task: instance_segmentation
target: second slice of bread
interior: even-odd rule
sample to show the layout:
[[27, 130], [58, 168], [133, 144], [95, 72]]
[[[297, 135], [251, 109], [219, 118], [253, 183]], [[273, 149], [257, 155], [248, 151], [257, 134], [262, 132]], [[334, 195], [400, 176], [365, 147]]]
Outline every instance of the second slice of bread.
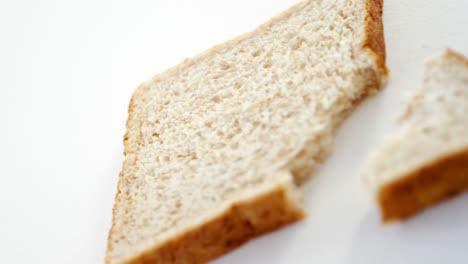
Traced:
[[425, 69], [423, 85], [410, 98], [406, 106], [406, 110], [400, 119], [397, 131], [388, 138], [385, 142], [371, 157], [364, 176], [375, 193], [382, 212], [383, 221], [401, 220], [410, 217], [421, 210], [468, 189], [468, 60], [458, 53], [449, 50], [427, 61]]
[[114, 210], [113, 224], [109, 236], [106, 263], [202, 263], [234, 248], [251, 238], [302, 218], [301, 195], [296, 184], [308, 178], [321, 163], [330, 149], [335, 130], [343, 119], [359, 102], [377, 89], [386, 73], [381, 15], [382, 0], [361, 0], [345, 1], [323, 0], [302, 2], [251, 32], [220, 45], [154, 77], [140, 86], [134, 94], [130, 104], [125, 141], [125, 159], [119, 181]]

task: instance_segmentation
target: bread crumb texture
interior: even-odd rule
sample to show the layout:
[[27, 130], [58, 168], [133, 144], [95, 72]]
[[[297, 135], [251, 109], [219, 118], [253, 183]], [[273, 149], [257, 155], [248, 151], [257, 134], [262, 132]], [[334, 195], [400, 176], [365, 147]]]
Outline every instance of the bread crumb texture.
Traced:
[[[300, 3], [253, 31], [218, 46], [156, 76], [141, 85], [133, 95], [130, 106], [125, 139], [125, 159], [119, 181], [114, 210], [113, 224], [110, 232], [106, 263], [203, 263], [237, 246], [251, 238], [297, 220], [303, 217], [300, 193], [296, 184], [310, 177], [327, 155], [337, 126], [357, 103], [378, 88], [385, 74], [385, 54], [381, 18], [382, 1], [349, 1], [315, 0]], [[371, 28], [373, 36], [367, 36]]]

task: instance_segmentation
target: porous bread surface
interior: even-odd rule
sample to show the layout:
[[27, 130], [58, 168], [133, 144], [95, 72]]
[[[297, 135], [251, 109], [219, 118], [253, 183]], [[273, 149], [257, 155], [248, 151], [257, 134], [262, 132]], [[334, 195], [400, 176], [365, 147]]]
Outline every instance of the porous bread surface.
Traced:
[[[146, 259], [157, 260], [169, 243], [186, 243], [186, 234], [198, 231], [197, 236], [202, 236], [202, 229], [213, 231], [206, 224], [225, 215], [230, 216], [233, 207], [249, 201], [253, 210], [244, 211], [241, 217], [248, 227], [256, 230], [236, 239], [242, 242], [249, 238], [272, 229], [265, 223], [278, 222], [270, 226], [275, 228], [302, 217], [301, 198], [294, 182], [300, 182], [311, 175], [329, 151], [335, 129], [356, 103], [379, 86], [384, 75], [384, 43], [374, 45], [368, 30], [372, 27], [372, 34], [383, 41], [381, 23], [381, 1], [322, 1], [304, 1], [254, 31], [216, 47], [153, 78], [140, 86], [132, 97], [125, 139], [125, 159], [119, 182], [114, 209], [113, 225], [110, 232], [106, 263], [144, 263]], [[165, 263], [203, 262], [228, 250], [231, 246], [209, 253], [202, 252], [204, 248], [226, 241], [221, 236], [218, 241], [210, 241], [189, 252], [168, 253]], [[281, 197], [281, 205], [258, 218], [254, 216], [270, 201], [257, 197]]]
[[408, 97], [406, 107], [398, 122], [398, 128], [370, 158], [364, 177], [378, 197], [382, 210], [384, 220], [389, 220], [408, 217], [424, 207], [460, 192], [460, 189], [468, 188], [468, 111], [468, 60], [448, 49], [443, 53], [426, 61], [424, 79], [421, 87]]

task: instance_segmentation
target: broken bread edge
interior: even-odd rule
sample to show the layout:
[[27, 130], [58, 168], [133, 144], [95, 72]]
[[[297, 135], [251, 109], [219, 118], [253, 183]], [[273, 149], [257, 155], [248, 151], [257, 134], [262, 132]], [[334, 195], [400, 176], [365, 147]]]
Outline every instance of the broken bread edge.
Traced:
[[[262, 234], [272, 231], [288, 224], [302, 219], [305, 215], [299, 204], [300, 193], [291, 173], [287, 172], [289, 180], [266, 189], [252, 197], [242, 199], [230, 205], [210, 220], [186, 230], [181, 234], [134, 257], [123, 263], [203, 263], [219, 256]], [[388, 72], [385, 64], [386, 56], [382, 18], [383, 0], [367, 0], [364, 2], [366, 10], [364, 25], [364, 36], [362, 42], [362, 50], [373, 62], [374, 66], [364, 72], [366, 87], [361, 98], [353, 104], [358, 104], [361, 100], [374, 93], [384, 82]], [[145, 93], [146, 85], [142, 84], [136, 90], [132, 96], [128, 110], [127, 131], [124, 137], [124, 155], [128, 155], [128, 135], [129, 125], [133, 117], [133, 99]], [[176, 71], [180, 67], [185, 67], [194, 63], [199, 59], [217, 52], [220, 46], [215, 47], [179, 64], [152, 78], [155, 79], [171, 71]], [[303, 7], [307, 1], [294, 5], [253, 31], [267, 30], [270, 24], [288, 17], [297, 10]], [[245, 215], [252, 215], [263, 220], [254, 224], [243, 221]], [[224, 45], [234, 45], [251, 33], [247, 33], [224, 43]], [[121, 185], [125, 183], [121, 173], [119, 177], [118, 186], [115, 201], [120, 200]], [[208, 250], [204, 242], [217, 240], [213, 247]], [[114, 227], [114, 220], [113, 218], [108, 240], [110, 240]], [[132, 165], [130, 161], [124, 162], [122, 170]], [[105, 263], [111, 263], [110, 255], [106, 254]], [[108, 243], [107, 252], [111, 251], [111, 244]], [[115, 204], [112, 214], [115, 218]]]

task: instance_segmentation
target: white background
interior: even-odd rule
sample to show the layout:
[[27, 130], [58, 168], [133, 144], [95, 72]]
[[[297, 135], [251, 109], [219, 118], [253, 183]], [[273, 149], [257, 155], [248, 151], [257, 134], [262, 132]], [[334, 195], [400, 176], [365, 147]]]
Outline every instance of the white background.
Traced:
[[[122, 144], [128, 104], [132, 91], [147, 78], [213, 45], [251, 29], [296, 2], [292, 0], [272, 1], [268, 0], [128, 1], [53, 1], [1, 0], [0, 5], [0, 222], [0, 241], [1, 263], [103, 263], [107, 235], [111, 220], [111, 210], [122, 159]], [[304, 221], [253, 241], [220, 259], [215, 263], [356, 263], [468, 263], [468, 194], [428, 211], [405, 223], [383, 227], [379, 223], [378, 212], [358, 177], [358, 171], [367, 154], [391, 127], [392, 116], [398, 111], [403, 93], [420, 84], [423, 58], [449, 46], [468, 55], [468, 1], [444, 0], [386, 0], [384, 18], [390, 80], [384, 91], [374, 98], [365, 102], [347, 121], [339, 132], [334, 153], [314, 180], [305, 186], [308, 218]]]

